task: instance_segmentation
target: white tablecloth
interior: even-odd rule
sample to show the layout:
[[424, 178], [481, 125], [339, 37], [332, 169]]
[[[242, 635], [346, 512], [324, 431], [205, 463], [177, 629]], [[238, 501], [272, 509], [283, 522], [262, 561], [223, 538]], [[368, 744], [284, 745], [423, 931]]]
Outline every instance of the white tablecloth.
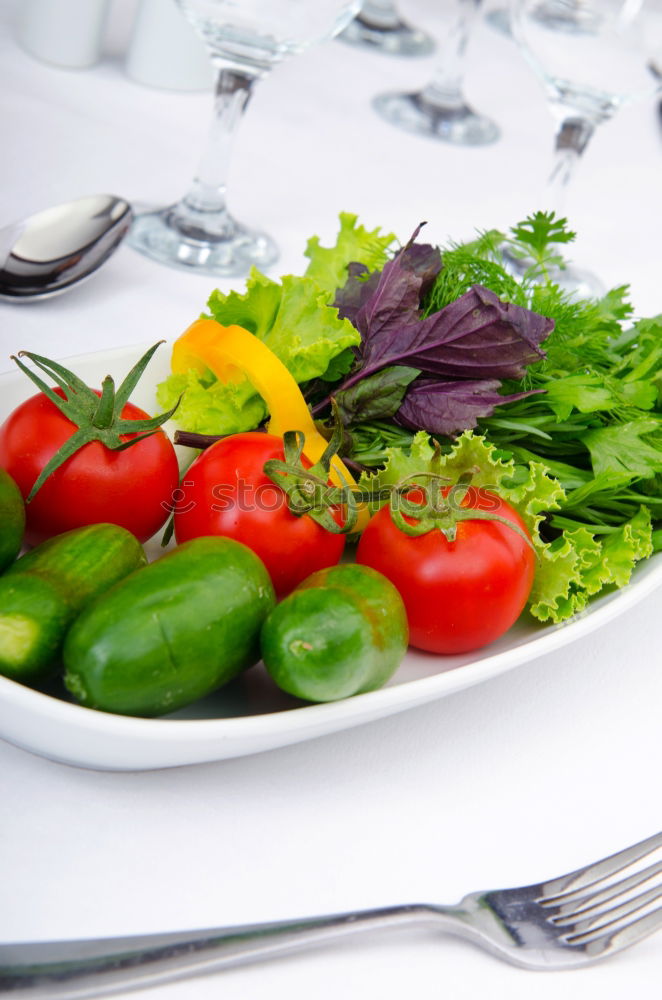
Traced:
[[[522, 884], [562, 873], [662, 828], [660, 591], [589, 638], [460, 694], [347, 732], [252, 757], [188, 768], [136, 773], [93, 772], [62, 766], [0, 742], [0, 940], [104, 935], [224, 925], [421, 900], [452, 902], [471, 889]], [[429, 79], [436, 61], [395, 59], [329, 42], [279, 68], [259, 90], [239, 133], [230, 179], [230, 203], [238, 216], [271, 232], [283, 248], [276, 274], [301, 271], [306, 238], [315, 232], [332, 241], [339, 210], [355, 211], [367, 225], [393, 229], [404, 239], [423, 218], [431, 241], [467, 237], [477, 228], [509, 225], [536, 207], [550, 160], [553, 124], [538, 84], [509, 39], [480, 22], [469, 50], [466, 90], [473, 103], [502, 125], [502, 141], [486, 149], [461, 149], [407, 135], [380, 121], [370, 109], [371, 96], [386, 89], [414, 89]], [[67, 71], [46, 66], [23, 53], [13, 37], [13, 0], [0, 0], [0, 218], [5, 221], [85, 193], [112, 191], [137, 202], [165, 203], [181, 195], [193, 172], [210, 111], [210, 95], [148, 89], [126, 78], [122, 56], [134, 3], [116, 0], [104, 59], [90, 71]], [[662, 977], [662, 936], [602, 964], [578, 973], [528, 973], [511, 968], [459, 941], [411, 932], [390, 934], [152, 990], [155, 1000], [275, 998], [509, 998], [653, 998]], [[628, 109], [598, 132], [579, 170], [566, 207], [579, 236], [574, 258], [599, 272], [607, 284], [631, 283], [638, 312], [660, 312], [662, 148], [654, 100]], [[10, 370], [9, 354], [25, 348], [56, 357], [174, 337], [202, 310], [215, 281], [157, 266], [124, 246], [94, 279], [62, 298], [22, 307], [0, 305], [0, 370]], [[441, 31], [443, 5], [424, 0], [402, 0], [401, 10], [431, 31]]]

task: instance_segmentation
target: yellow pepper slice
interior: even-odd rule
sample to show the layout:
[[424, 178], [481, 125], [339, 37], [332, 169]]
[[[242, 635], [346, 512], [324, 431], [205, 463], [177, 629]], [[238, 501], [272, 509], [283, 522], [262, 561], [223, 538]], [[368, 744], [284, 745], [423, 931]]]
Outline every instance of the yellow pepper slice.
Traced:
[[[300, 431], [305, 435], [304, 454], [314, 465], [321, 457], [329, 442], [317, 430], [307, 404], [294, 377], [280, 360], [262, 341], [245, 329], [236, 325], [224, 326], [211, 319], [198, 319], [174, 342], [172, 357], [172, 369], [174, 373], [183, 373], [191, 369], [203, 372], [208, 368], [221, 381], [231, 381], [246, 376], [267, 405], [270, 415], [267, 432], [281, 437], [288, 431]], [[331, 482], [338, 486], [356, 485], [353, 477], [339, 458], [335, 455], [331, 462], [330, 473]], [[364, 505], [359, 511], [357, 530], [362, 530], [370, 517]]]

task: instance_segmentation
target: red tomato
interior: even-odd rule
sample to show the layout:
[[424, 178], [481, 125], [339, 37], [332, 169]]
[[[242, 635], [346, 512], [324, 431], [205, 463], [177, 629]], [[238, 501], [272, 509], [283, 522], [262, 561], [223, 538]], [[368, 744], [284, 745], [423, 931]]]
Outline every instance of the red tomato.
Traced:
[[[132, 532], [142, 544], [163, 526], [169, 515], [173, 495], [178, 483], [178, 464], [174, 449], [166, 433], [159, 431], [123, 451], [112, 451], [96, 440], [86, 444], [53, 472], [26, 506], [26, 541], [32, 546], [52, 536], [83, 525], [101, 522], [115, 523]], [[76, 427], [43, 393], [31, 397], [15, 409], [0, 428], [0, 465], [15, 479], [25, 499], [45, 465], [75, 431]], [[130, 402], [122, 409], [122, 417], [128, 419], [145, 419], [148, 415]], [[137, 435], [129, 434], [122, 437], [128, 440]]]
[[[495, 640], [513, 624], [524, 608], [533, 583], [535, 557], [531, 547], [516, 531], [497, 521], [475, 519], [458, 521], [456, 539], [450, 543], [439, 528], [418, 536], [409, 536], [395, 525], [388, 504], [375, 514], [362, 534], [357, 551], [357, 562], [373, 567], [391, 580], [402, 596], [408, 615], [411, 645], [432, 653], [453, 654], [475, 650]], [[522, 520], [513, 508], [494, 494], [484, 489], [470, 488], [462, 506], [488, 511], [512, 521], [527, 533]]]
[[[307, 515], [295, 516], [289, 509], [285, 492], [264, 473], [263, 468], [267, 460], [284, 458], [283, 443], [280, 437], [259, 432], [248, 432], [230, 436], [217, 442], [201, 454], [185, 473], [177, 498], [174, 522], [177, 543], [204, 535], [223, 535], [244, 543], [260, 557], [269, 572], [278, 597], [284, 596], [313, 571], [337, 564], [344, 550], [345, 535], [329, 532]], [[304, 467], [312, 464], [303, 458]]]

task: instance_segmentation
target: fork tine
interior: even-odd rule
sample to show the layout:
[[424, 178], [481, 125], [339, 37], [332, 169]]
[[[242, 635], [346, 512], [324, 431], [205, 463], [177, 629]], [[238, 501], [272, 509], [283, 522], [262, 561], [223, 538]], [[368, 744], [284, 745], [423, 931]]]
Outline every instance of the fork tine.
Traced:
[[578, 936], [584, 937], [601, 935], [609, 928], [614, 928], [633, 917], [642, 910], [659, 901], [662, 902], [662, 886], [659, 885], [611, 909], [601, 911], [593, 915], [574, 922], [572, 933], [568, 939]]
[[586, 945], [586, 952], [590, 955], [597, 955], [605, 951], [614, 952], [621, 950], [638, 942], [662, 928], [662, 907], [659, 907], [652, 912], [621, 927], [610, 933], [596, 938], [594, 934], [583, 934], [568, 936], [565, 941], [571, 945]]
[[[550, 916], [550, 922], [558, 926], [564, 926], [596, 911], [600, 908], [604, 910], [605, 904], [609, 904], [633, 890], [644, 886], [662, 872], [662, 860], [626, 878], [610, 884], [608, 888], [596, 892], [581, 890], [564, 896], [564, 902], [560, 905], [558, 914]], [[546, 900], [543, 905], [550, 906]]]
[[631, 865], [645, 858], [662, 847], [662, 831], [639, 843], [566, 875], [541, 884], [541, 895], [537, 901], [542, 905], [562, 904], [570, 894], [597, 885], [607, 879], [611, 878]]

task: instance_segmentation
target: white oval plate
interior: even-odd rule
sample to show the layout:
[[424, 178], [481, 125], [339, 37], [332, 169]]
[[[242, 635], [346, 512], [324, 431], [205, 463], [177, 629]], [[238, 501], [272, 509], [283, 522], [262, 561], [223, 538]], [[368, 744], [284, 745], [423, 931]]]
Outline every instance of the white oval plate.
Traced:
[[[307, 740], [380, 718], [480, 683], [581, 638], [639, 602], [662, 583], [662, 552], [638, 567], [629, 586], [593, 601], [587, 611], [558, 627], [520, 621], [504, 637], [478, 653], [441, 657], [410, 651], [393, 679], [383, 689], [338, 702], [314, 705], [303, 704], [277, 690], [260, 663], [214, 695], [171, 716], [159, 719], [131, 718], [93, 711], [0, 677], [0, 737], [16, 745], [56, 761], [94, 769], [143, 770], [201, 763], [251, 754]], [[92, 386], [99, 386], [106, 373], [120, 381], [142, 354], [140, 345], [71, 359], [70, 366]], [[163, 344], [131, 400], [149, 412], [155, 412], [154, 386], [169, 372], [170, 348]], [[0, 421], [32, 391], [23, 373], [0, 374]], [[148, 545], [154, 555], [160, 548], [157, 540]]]

